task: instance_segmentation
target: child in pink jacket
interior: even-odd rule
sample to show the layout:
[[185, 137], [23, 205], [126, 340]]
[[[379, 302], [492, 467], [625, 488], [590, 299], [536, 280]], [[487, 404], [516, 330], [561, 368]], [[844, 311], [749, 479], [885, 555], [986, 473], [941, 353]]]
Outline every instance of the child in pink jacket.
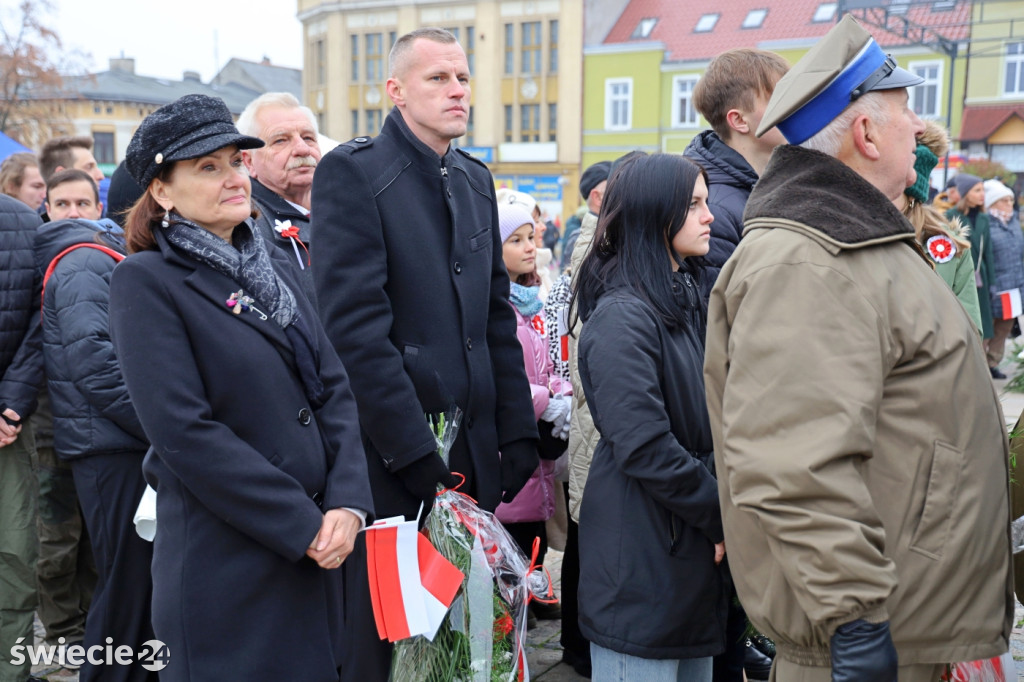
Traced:
[[[536, 564], [542, 564], [547, 545], [545, 523], [555, 512], [554, 480], [555, 460], [566, 450], [569, 426], [571, 385], [555, 373], [549, 353], [542, 303], [539, 297], [539, 279], [536, 273], [536, 247], [533, 240], [534, 224], [532, 216], [523, 208], [514, 204], [499, 205], [499, 227], [503, 244], [503, 257], [511, 282], [510, 302], [515, 310], [518, 324], [517, 335], [523, 350], [526, 373], [531, 387], [535, 415], [541, 435], [539, 449], [541, 463], [529, 481], [512, 502], [499, 504], [495, 514], [529, 557], [535, 536], [540, 538], [541, 548]], [[561, 615], [556, 604], [547, 605], [532, 602], [531, 607], [538, 617], [556, 618]]]

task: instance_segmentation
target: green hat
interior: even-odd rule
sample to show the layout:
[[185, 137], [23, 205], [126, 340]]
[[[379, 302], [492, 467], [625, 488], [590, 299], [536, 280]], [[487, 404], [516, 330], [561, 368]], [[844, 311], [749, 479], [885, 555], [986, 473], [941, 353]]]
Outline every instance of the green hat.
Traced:
[[816, 134], [842, 113], [848, 105], [869, 91], [903, 88], [921, 83], [923, 79], [897, 66], [893, 58], [885, 54], [869, 33], [847, 14], [778, 82], [756, 133], [759, 137], [776, 125], [790, 144], [800, 144]]
[[922, 203], [927, 203], [929, 199], [930, 175], [938, 162], [938, 157], [925, 145], [919, 144], [915, 151], [916, 159], [914, 165], [917, 176], [915, 183], [904, 190], [905, 194]]

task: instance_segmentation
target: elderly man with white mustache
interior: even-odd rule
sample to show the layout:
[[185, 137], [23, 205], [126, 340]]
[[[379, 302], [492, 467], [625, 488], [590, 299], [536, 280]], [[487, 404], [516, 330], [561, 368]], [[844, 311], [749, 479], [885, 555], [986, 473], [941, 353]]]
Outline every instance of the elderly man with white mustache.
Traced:
[[238, 129], [244, 134], [260, 138], [267, 144], [262, 148], [243, 151], [243, 159], [251, 178], [253, 207], [258, 210], [257, 228], [267, 242], [283, 250], [288, 260], [299, 272], [304, 293], [315, 304], [308, 248], [310, 237], [310, 197], [314, 170], [321, 157], [316, 119], [311, 110], [303, 105], [289, 92], [267, 92], [248, 104], [237, 122]]

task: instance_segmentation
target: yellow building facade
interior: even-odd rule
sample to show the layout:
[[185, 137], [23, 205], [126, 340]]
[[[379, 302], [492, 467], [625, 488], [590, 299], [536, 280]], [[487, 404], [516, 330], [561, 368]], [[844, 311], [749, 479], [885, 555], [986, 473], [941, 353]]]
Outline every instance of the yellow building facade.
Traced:
[[466, 52], [471, 71], [470, 130], [455, 143], [489, 165], [497, 185], [531, 193], [551, 216], [564, 216], [576, 208], [579, 199], [569, 191], [578, 183], [581, 137], [583, 4], [577, 0], [477, 0], [473, 2], [330, 0], [297, 0], [298, 16], [303, 25], [304, 43], [303, 88], [306, 102], [317, 116], [322, 133], [338, 140], [377, 134], [392, 104], [387, 95], [388, 53], [399, 36], [420, 27], [435, 26], [451, 30]]

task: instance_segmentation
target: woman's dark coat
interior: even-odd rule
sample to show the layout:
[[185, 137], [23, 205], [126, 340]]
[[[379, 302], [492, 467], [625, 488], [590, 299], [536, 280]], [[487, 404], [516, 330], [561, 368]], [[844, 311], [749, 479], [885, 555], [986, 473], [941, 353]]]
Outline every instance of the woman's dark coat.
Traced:
[[[181, 255], [157, 232], [158, 250], [136, 253], [116, 267], [111, 284], [111, 332], [133, 403], [153, 448], [143, 467], [147, 478], [158, 490], [158, 523], [153, 564], [155, 634], [169, 647], [171, 659], [160, 680], [270, 680], [337, 681], [340, 663], [341, 570], [327, 572], [303, 555], [321, 527], [322, 510], [345, 507], [373, 511], [355, 407], [345, 372], [302, 294], [295, 295], [299, 314], [318, 335], [320, 376], [326, 389], [322, 408], [308, 403], [288, 339], [278, 324], [251, 311], [234, 314], [224, 301], [241, 286], [215, 270]], [[290, 269], [270, 250], [275, 269], [295, 293], [301, 290]]]
[[983, 338], [988, 339], [993, 337], [993, 317], [990, 296], [990, 290], [995, 274], [992, 239], [990, 234], [989, 217], [983, 210], [970, 211], [966, 216], [955, 207], [948, 210], [945, 214], [947, 218], [956, 217], [965, 225], [970, 228], [971, 253], [975, 268], [980, 275], [982, 284], [978, 288], [978, 296], [979, 308], [983, 326], [982, 332]]
[[690, 274], [673, 274], [673, 288], [678, 304], [686, 310], [687, 324], [670, 326], [650, 306], [622, 287], [604, 294], [582, 328], [579, 364], [585, 394], [601, 437], [594, 454], [580, 509], [579, 528], [580, 565], [579, 614], [581, 631], [590, 641], [609, 649], [641, 658], [674, 659], [712, 656], [724, 651], [727, 598], [725, 567], [714, 564], [714, 545], [724, 539], [713, 467], [713, 447], [703, 383], [703, 320], [697, 287]]
[[[118, 261], [98, 249], [82, 247], [68, 253], [60, 259], [46, 283], [43, 304], [43, 336], [47, 383], [54, 422], [54, 448], [62, 459], [71, 459], [96, 454], [139, 453], [140, 457], [148, 447], [143, 430], [130, 400], [109, 335], [108, 312], [110, 277]], [[36, 244], [36, 263], [42, 277], [56, 256], [73, 245], [99, 243], [123, 254], [123, 249], [113, 242], [104, 240], [93, 222], [82, 220], [60, 220], [40, 226]]]

